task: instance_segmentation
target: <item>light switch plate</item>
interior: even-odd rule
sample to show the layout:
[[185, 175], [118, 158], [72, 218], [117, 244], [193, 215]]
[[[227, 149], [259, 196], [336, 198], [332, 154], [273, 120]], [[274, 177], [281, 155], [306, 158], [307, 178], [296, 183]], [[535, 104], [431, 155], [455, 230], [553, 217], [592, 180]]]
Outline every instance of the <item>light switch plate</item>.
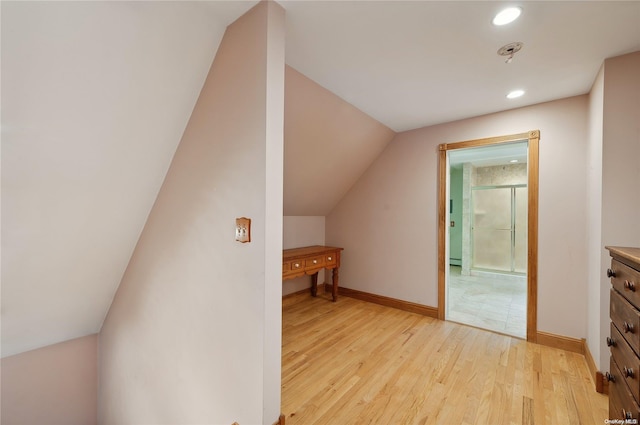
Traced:
[[250, 234], [251, 218], [241, 217], [236, 219], [236, 228], [235, 237], [236, 241], [243, 243], [250, 242]]

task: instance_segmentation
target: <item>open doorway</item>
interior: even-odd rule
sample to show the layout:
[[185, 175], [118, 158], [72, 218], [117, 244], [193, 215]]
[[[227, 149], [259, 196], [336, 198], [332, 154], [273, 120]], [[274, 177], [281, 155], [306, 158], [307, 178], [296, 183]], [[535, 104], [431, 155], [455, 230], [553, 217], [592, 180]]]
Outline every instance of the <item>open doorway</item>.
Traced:
[[527, 201], [527, 141], [514, 142], [447, 151], [449, 170], [449, 265], [446, 283], [446, 319], [522, 338], [526, 338]]
[[438, 313], [440, 319], [451, 320], [535, 341], [537, 332], [537, 218], [538, 150], [539, 131], [529, 133], [441, 145], [439, 171], [439, 290]]

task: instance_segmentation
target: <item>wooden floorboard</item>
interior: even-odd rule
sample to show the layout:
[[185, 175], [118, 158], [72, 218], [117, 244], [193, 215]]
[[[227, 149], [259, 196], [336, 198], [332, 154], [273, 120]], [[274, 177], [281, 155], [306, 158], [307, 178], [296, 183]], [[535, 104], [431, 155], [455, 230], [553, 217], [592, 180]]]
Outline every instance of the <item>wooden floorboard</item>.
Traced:
[[330, 295], [322, 293], [315, 299], [305, 293], [283, 298], [282, 396], [282, 408], [287, 425], [416, 424], [603, 424], [608, 415], [608, 397], [596, 392], [585, 358], [580, 354], [534, 344], [518, 339], [346, 297], [340, 297], [336, 303], [329, 301]]

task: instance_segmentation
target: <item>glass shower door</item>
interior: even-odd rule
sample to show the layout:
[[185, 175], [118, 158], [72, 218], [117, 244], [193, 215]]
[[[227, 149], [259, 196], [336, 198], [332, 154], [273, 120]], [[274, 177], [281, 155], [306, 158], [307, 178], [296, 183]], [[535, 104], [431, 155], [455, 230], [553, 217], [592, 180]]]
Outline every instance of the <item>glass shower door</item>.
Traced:
[[472, 268], [483, 269], [504, 272], [527, 273], [527, 220], [528, 198], [526, 186], [503, 186], [501, 187], [490, 187], [474, 188], [472, 195], [472, 212], [473, 216], [472, 237], [473, 243]]
[[476, 268], [510, 272], [512, 268], [512, 196], [510, 187], [502, 187], [500, 188], [485, 188], [473, 190], [472, 201], [473, 226], [472, 233], [473, 249], [472, 266]]

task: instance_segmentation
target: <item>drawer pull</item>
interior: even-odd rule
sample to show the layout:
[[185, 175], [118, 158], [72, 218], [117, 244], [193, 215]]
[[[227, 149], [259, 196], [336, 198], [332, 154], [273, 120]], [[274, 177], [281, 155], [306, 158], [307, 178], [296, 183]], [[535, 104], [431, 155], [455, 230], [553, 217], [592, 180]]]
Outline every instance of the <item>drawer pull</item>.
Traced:
[[625, 321], [623, 325], [623, 331], [626, 333], [633, 333], [633, 325], [628, 323]]
[[299, 268], [300, 266], [300, 264], [299, 263], [295, 263], [294, 266], [294, 267]]
[[609, 382], [615, 382], [615, 378], [614, 375], [613, 375], [608, 372], [606, 372], [605, 375], [606, 380]]
[[328, 261], [332, 261], [332, 257], [330, 255], [328, 258]]
[[608, 278], [615, 277], [616, 275], [614, 271], [612, 269], [608, 268], [607, 271], [607, 276]]
[[622, 409], [622, 413], [623, 419], [627, 420], [632, 419], [632, 413], [628, 411], [626, 411], [623, 407]]
[[623, 370], [625, 377], [629, 377], [632, 378], [634, 374], [633, 370], [632, 368], [628, 368], [625, 366], [624, 365]]
[[624, 288], [633, 292], [635, 292], [635, 283], [631, 281], [627, 280], [625, 280], [624, 283]]
[[313, 262], [313, 264], [317, 264], [317, 260], [314, 259]]
[[606, 338], [606, 343], [608, 347], [611, 347], [616, 345], [615, 340], [613, 338], [609, 337]]

